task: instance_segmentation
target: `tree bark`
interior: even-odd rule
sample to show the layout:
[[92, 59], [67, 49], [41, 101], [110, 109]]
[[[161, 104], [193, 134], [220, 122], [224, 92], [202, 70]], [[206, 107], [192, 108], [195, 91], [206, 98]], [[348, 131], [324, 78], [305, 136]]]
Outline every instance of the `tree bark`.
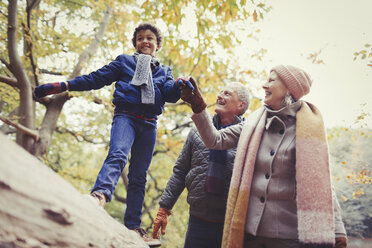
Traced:
[[76, 248], [85, 247], [131, 247], [135, 248], [148, 247], [140, 237], [112, 218], [88, 195], [83, 195], [49, 168], [44, 165], [33, 156], [11, 141], [4, 135], [0, 133], [0, 247], [72, 247]]
[[[34, 129], [34, 116], [32, 96], [32, 88], [29, 80], [27, 76], [21, 60], [17, 50], [17, 7], [17, 0], [10, 0], [8, 7], [8, 51], [11, 68], [12, 72], [17, 80], [20, 91], [20, 103], [19, 108], [20, 124], [30, 129]], [[19, 144], [27, 150], [30, 151], [32, 147], [34, 142], [33, 138], [25, 134], [20, 131], [17, 131], [17, 143]]]

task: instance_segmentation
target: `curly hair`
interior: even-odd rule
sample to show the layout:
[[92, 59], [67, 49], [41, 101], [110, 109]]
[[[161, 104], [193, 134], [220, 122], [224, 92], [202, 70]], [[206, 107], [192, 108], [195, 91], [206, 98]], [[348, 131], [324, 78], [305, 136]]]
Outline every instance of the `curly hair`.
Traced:
[[135, 48], [136, 46], [136, 36], [139, 31], [144, 30], [148, 30], [152, 31], [155, 35], [157, 40], [157, 44], [160, 48], [161, 47], [163, 39], [163, 37], [159, 28], [154, 25], [150, 23], [143, 23], [139, 25], [135, 28], [134, 34], [133, 32], [132, 43]]

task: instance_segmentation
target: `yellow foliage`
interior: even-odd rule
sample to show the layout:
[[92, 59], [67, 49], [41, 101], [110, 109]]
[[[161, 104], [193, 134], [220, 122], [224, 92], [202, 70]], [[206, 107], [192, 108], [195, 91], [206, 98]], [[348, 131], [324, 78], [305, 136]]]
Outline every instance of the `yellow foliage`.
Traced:
[[256, 98], [252, 98], [250, 102], [249, 109], [250, 112], [252, 112], [256, 110], [262, 106], [262, 101], [260, 99]]
[[364, 195], [364, 190], [362, 189], [357, 190], [359, 191], [353, 192], [353, 199], [355, 199], [361, 196], [362, 195]]

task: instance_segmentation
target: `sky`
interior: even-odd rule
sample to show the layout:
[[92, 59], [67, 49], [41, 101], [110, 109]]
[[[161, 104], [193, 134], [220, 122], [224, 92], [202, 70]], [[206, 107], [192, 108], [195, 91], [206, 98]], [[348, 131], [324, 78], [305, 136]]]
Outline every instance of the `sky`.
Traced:
[[[361, 124], [367, 125], [372, 129], [372, 66], [368, 66], [372, 58], [354, 61], [354, 52], [365, 49], [364, 45], [368, 43], [372, 45], [372, 0], [366, 0], [278, 0], [266, 1], [273, 8], [259, 25], [261, 31], [258, 35], [258, 46], [268, 50], [261, 63], [268, 69], [278, 64], [290, 64], [301, 68], [308, 72], [313, 80], [313, 84], [309, 94], [303, 99], [316, 105], [322, 113], [326, 127], [343, 126], [355, 126], [356, 117], [364, 113], [370, 113]], [[320, 52], [319, 58], [325, 62], [321, 64], [313, 64], [308, 58], [310, 54], [315, 52]], [[248, 41], [246, 45], [252, 45]], [[371, 46], [367, 52], [371, 52]], [[257, 67], [262, 66], [258, 62]]]

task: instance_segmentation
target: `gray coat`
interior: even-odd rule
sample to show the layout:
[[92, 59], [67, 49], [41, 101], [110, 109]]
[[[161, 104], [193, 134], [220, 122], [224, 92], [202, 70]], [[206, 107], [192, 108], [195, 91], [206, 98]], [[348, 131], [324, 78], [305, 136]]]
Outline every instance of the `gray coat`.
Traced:
[[[290, 118], [284, 122], [278, 118], [268, 118], [266, 124], [265, 132], [262, 137], [261, 144], [257, 156], [254, 178], [252, 180], [250, 200], [247, 214], [246, 231], [251, 234], [259, 236], [274, 238], [284, 238], [291, 239], [297, 237], [297, 216], [295, 203], [287, 200], [295, 197], [296, 191], [295, 176], [292, 177], [295, 168], [288, 170], [290, 168], [281, 169], [280, 173], [288, 174], [286, 175], [278, 175], [277, 168], [286, 165], [290, 165], [295, 166], [295, 142], [295, 127], [294, 123], [290, 123], [294, 118], [299, 102], [292, 105], [295, 109], [288, 113], [284, 113], [284, 119]], [[215, 149], [224, 149], [236, 146], [238, 142], [244, 124], [236, 125], [217, 132], [210, 123], [210, 118], [204, 110], [200, 113], [194, 114], [192, 118], [208, 147]], [[346, 233], [341, 215], [341, 210], [332, 186], [332, 192], [335, 221], [335, 233], [336, 237], [345, 237]], [[285, 209], [286, 213], [277, 213], [277, 209]], [[271, 166], [270, 170], [264, 170], [267, 165]], [[277, 173], [266, 173], [273, 170]], [[259, 112], [255, 111], [252, 115]], [[283, 128], [283, 132], [279, 131]], [[285, 140], [281, 140], [284, 136]], [[274, 153], [270, 153], [273, 149]], [[275, 120], [276, 123], [271, 123]], [[261, 231], [259, 225], [261, 225]]]
[[[188, 192], [187, 201], [190, 206], [190, 214], [205, 220], [216, 222], [223, 222], [225, 214], [227, 198], [234, 160], [235, 158], [236, 148], [227, 150], [227, 167], [225, 193], [223, 197], [208, 193], [205, 192], [204, 187], [206, 178], [209, 159], [209, 150], [204, 144], [198, 132], [195, 128], [192, 128], [189, 133], [186, 141], [173, 169], [173, 173], [162, 195], [159, 203], [161, 207], [171, 210], [186, 186]], [[218, 115], [215, 115], [213, 119], [214, 124], [217, 128], [219, 125], [219, 120]], [[233, 124], [241, 123], [241, 119], [239, 117], [235, 117]]]

